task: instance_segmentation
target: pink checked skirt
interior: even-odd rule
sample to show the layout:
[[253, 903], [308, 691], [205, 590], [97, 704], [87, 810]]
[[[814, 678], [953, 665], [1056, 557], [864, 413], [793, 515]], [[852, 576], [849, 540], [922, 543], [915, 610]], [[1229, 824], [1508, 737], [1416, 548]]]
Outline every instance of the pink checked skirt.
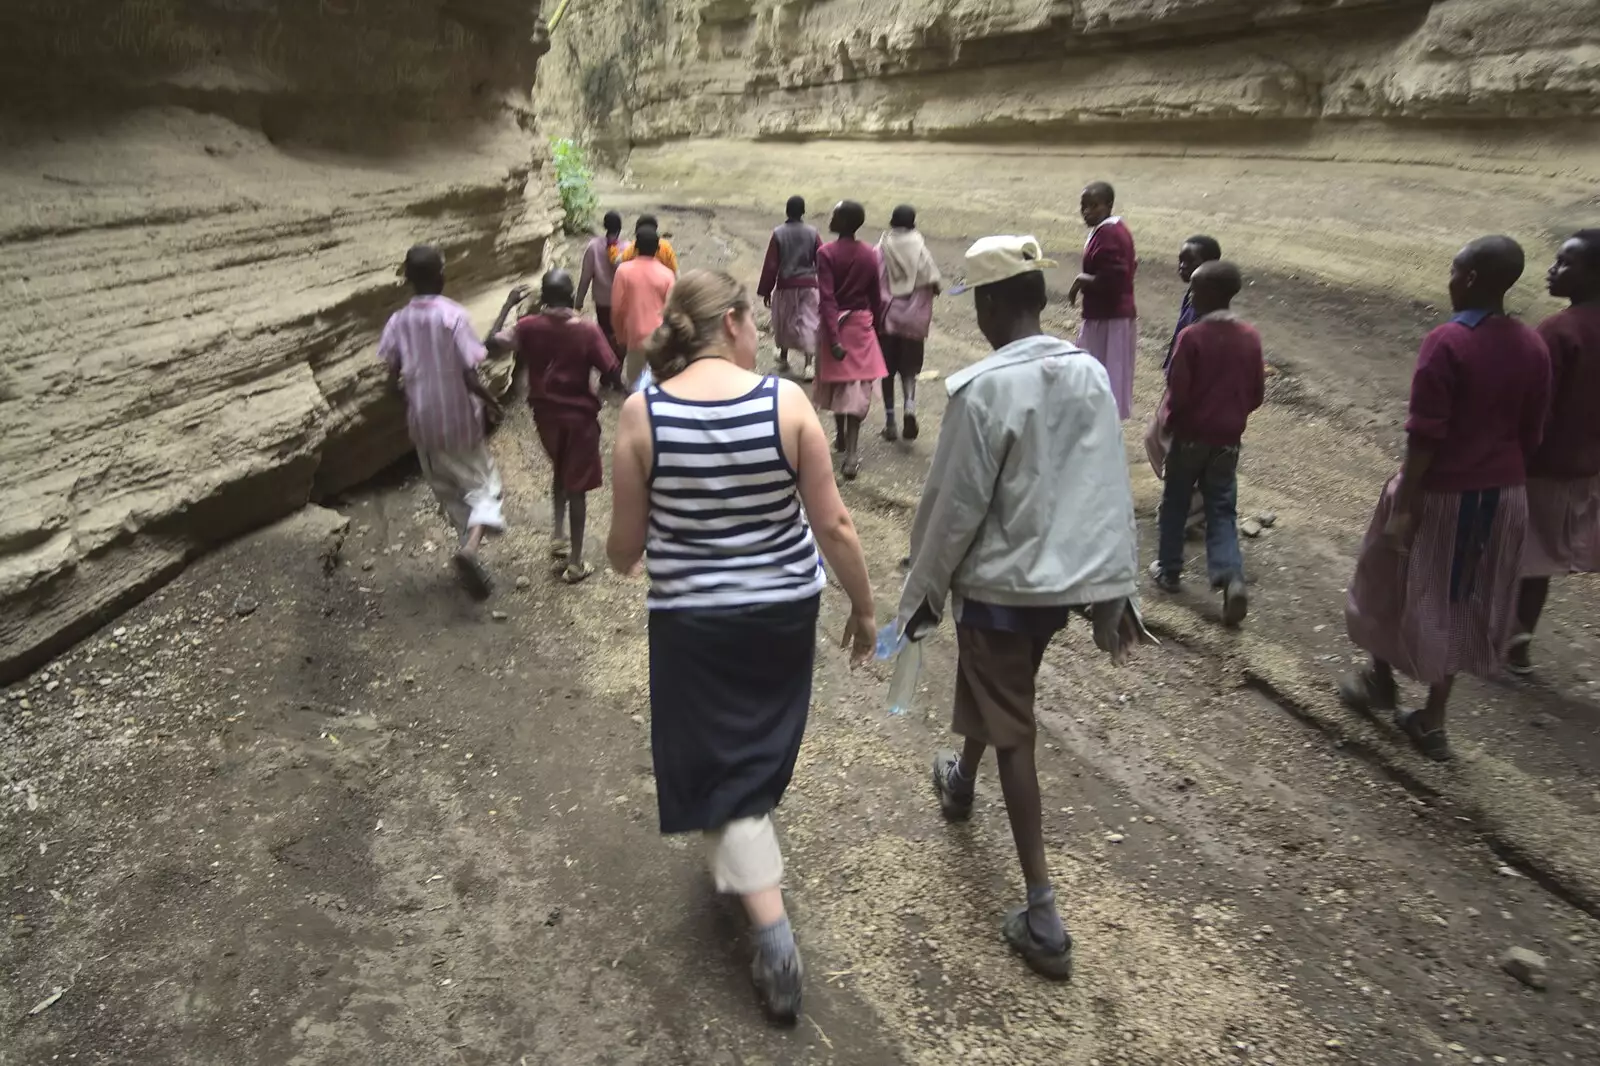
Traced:
[[1527, 485], [1529, 531], [1522, 568], [1523, 577], [1543, 577], [1600, 572], [1600, 475], [1586, 478], [1558, 479], [1531, 478]]
[[[1352, 642], [1415, 680], [1431, 685], [1463, 672], [1489, 678], [1500, 671], [1515, 623], [1515, 609], [1528, 522], [1527, 494], [1521, 485], [1483, 493], [1424, 492], [1419, 502], [1414, 538], [1408, 555], [1399, 552], [1381, 535], [1394, 507], [1398, 475], [1386, 485], [1364, 539], [1346, 604], [1347, 629]], [[1498, 498], [1491, 506], [1488, 497], [1497, 491]]]
[[816, 354], [818, 332], [820, 320], [820, 303], [819, 290], [814, 288], [780, 288], [773, 291], [771, 297], [771, 319], [775, 345], [781, 349], [789, 349]]
[[1106, 367], [1117, 404], [1120, 418], [1125, 421], [1131, 416], [1134, 373], [1138, 339], [1137, 319], [1084, 320], [1078, 338], [1078, 345], [1091, 354]]

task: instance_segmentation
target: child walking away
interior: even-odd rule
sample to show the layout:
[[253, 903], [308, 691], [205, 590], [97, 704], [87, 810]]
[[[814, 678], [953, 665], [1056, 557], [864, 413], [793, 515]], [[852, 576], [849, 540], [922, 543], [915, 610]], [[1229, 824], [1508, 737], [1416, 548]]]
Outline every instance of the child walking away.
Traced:
[[[656, 215], [643, 213], [636, 221], [635, 240], [621, 247], [618, 262], [630, 261], [642, 257], [655, 259], [667, 267], [675, 276], [678, 272], [678, 264], [672, 244], [664, 236], [660, 236], [660, 225]], [[646, 229], [658, 234], [654, 251], [648, 251], [640, 245], [639, 238]]]
[[[1143, 631], [1131, 601], [1137, 585], [1137, 543], [1132, 494], [1116, 406], [1104, 372], [1087, 353], [1044, 332], [1040, 318], [1047, 301], [1043, 268], [1050, 266], [1034, 237], [1000, 236], [981, 239], [966, 253], [964, 290], [973, 289], [978, 326], [995, 353], [945, 380], [949, 402], [912, 531], [912, 555], [896, 622], [912, 641], [926, 636], [953, 600], [958, 656], [952, 729], [966, 740], [962, 752], [942, 751], [933, 760], [933, 782], [943, 813], [954, 821], [971, 816], [978, 766], [988, 746], [996, 749], [1000, 782], [1027, 889], [1026, 904], [1011, 911], [1002, 923], [1005, 938], [1033, 970], [1057, 980], [1071, 977], [1073, 943], [1058, 912], [1046, 860], [1036, 759], [1035, 679], [1047, 647], [1077, 608], [1092, 616], [1095, 644], [1121, 664]], [[1050, 491], [1039, 491], [1040, 471], [1050, 471]]]
[[789, 373], [788, 351], [793, 348], [803, 353], [803, 380], [811, 381], [813, 359], [816, 353], [820, 310], [817, 274], [817, 256], [823, 243], [816, 228], [804, 222], [806, 203], [801, 196], [791, 196], [786, 205], [787, 221], [772, 231], [757, 292], [771, 312], [772, 329], [779, 352], [780, 372]]
[[846, 480], [854, 480], [859, 474], [859, 440], [861, 424], [870, 410], [873, 388], [887, 374], [876, 330], [884, 319], [879, 256], [876, 249], [855, 239], [865, 220], [865, 209], [855, 201], [841, 201], [833, 211], [829, 229], [839, 237], [818, 252], [820, 318], [819, 341], [824, 353], [819, 359], [814, 391], [815, 406], [835, 414], [835, 448], [845, 454], [840, 472]]
[[1082, 321], [1078, 342], [1107, 368], [1122, 421], [1130, 418], [1138, 334], [1134, 284], [1137, 263], [1133, 238], [1122, 218], [1113, 214], [1115, 194], [1111, 184], [1095, 181], [1083, 190], [1080, 202], [1081, 217], [1091, 231], [1083, 254], [1082, 270], [1069, 290], [1069, 302], [1076, 304], [1079, 294], [1083, 296]]
[[1571, 302], [1569, 307], [1545, 320], [1537, 329], [1549, 350], [1552, 368], [1552, 404], [1542, 443], [1529, 462], [1528, 477], [1529, 541], [1525, 552], [1518, 606], [1518, 634], [1512, 639], [1509, 669], [1520, 676], [1532, 673], [1531, 642], [1548, 593], [1550, 576], [1600, 572], [1600, 228], [1581, 231], [1563, 244], [1547, 276], [1548, 292]]
[[924, 369], [925, 343], [931, 327], [932, 302], [942, 283], [940, 272], [917, 227], [914, 207], [900, 204], [891, 215], [891, 229], [880, 238], [878, 249], [882, 261], [883, 285], [888, 295], [884, 320], [880, 327], [880, 339], [887, 371], [882, 387], [886, 419], [884, 440], [895, 441], [898, 435], [895, 420], [895, 378], [899, 379], [904, 402], [904, 439], [914, 441], [920, 435], [916, 414], [917, 375]]
[[[1346, 619], [1350, 639], [1372, 656], [1369, 666], [1340, 682], [1341, 698], [1362, 712], [1391, 711], [1394, 724], [1424, 756], [1442, 762], [1452, 757], [1446, 730], [1446, 709], [1455, 675], [1463, 671], [1489, 678], [1500, 671], [1515, 622], [1515, 602], [1528, 522], [1525, 468], [1542, 435], [1549, 402], [1550, 361], [1545, 344], [1535, 332], [1505, 315], [1504, 296], [1524, 270], [1523, 249], [1509, 237], [1483, 237], [1464, 247], [1452, 263], [1449, 288], [1454, 317], [1424, 339], [1413, 376], [1403, 468], [1385, 487], [1364, 540], [1347, 598]], [[1426, 704], [1421, 710], [1399, 710], [1395, 670], [1430, 686]]]
[[521, 319], [510, 333], [496, 336], [493, 347], [511, 346], [515, 351], [517, 387], [525, 392], [539, 439], [552, 467], [552, 542], [550, 552], [557, 573], [567, 584], [579, 584], [594, 572], [584, 558], [586, 523], [586, 495], [603, 484], [599, 391], [602, 384], [621, 390], [621, 365], [598, 325], [577, 316], [572, 278], [565, 270], [553, 269], [541, 278], [541, 312]]
[[[1178, 276], [1186, 285], [1175, 327], [1163, 365], [1164, 375], [1169, 371], [1179, 335], [1198, 318], [1193, 306], [1191, 289], [1187, 288], [1196, 269], [1205, 263], [1221, 260], [1222, 252], [1219, 242], [1209, 236], [1198, 235], [1188, 238], [1180, 248], [1178, 259]], [[1204, 497], [1197, 487], [1190, 501], [1185, 537], [1197, 536], [1204, 530]], [[1166, 425], [1160, 422], [1163, 413], [1159, 410], [1152, 420], [1151, 434], [1171, 440]]]
[[592, 285], [596, 321], [616, 355], [620, 358], [624, 350], [619, 345], [613, 329], [611, 311], [613, 281], [616, 269], [616, 250], [619, 242], [622, 223], [621, 215], [614, 210], [607, 212], [604, 218], [605, 233], [591, 239], [585, 250], [574, 307], [581, 312]]
[[1183, 550], [1191, 497], [1198, 486], [1205, 506], [1207, 568], [1212, 587], [1223, 590], [1223, 621], [1236, 627], [1247, 615], [1248, 603], [1237, 529], [1237, 470], [1242, 437], [1249, 417], [1264, 401], [1265, 365], [1259, 333], [1231, 312], [1231, 301], [1243, 287], [1240, 272], [1233, 264], [1219, 261], [1203, 264], [1192, 276], [1190, 294], [1197, 321], [1180, 333], [1168, 373], [1168, 383], [1161, 420], [1172, 437], [1162, 472], [1165, 486], [1159, 514], [1159, 552], [1155, 580], [1165, 591], [1177, 591], [1184, 563]]
[[660, 246], [656, 229], [647, 227], [639, 231], [634, 245], [645, 254], [619, 264], [613, 283], [613, 324], [625, 351], [624, 379], [631, 388], [645, 366], [645, 347], [663, 320], [663, 309], [676, 278], [675, 273], [651, 254]]
[[[466, 308], [443, 296], [446, 261], [438, 248], [419, 244], [408, 251], [401, 271], [415, 294], [407, 305], [388, 319], [380, 339], [378, 356], [389, 369], [391, 383], [404, 391], [409, 432], [423, 474], [460, 537], [454, 563], [465, 587], [476, 599], [488, 598], [493, 585], [479, 555], [486, 532], [504, 530], [501, 478], [486, 443], [485, 416], [499, 418], [499, 406], [480, 381], [477, 370], [487, 351], [472, 330]], [[508, 301], [502, 317], [516, 304]]]
[[726, 274], [698, 270], [687, 273], [673, 290], [663, 324], [648, 348], [655, 384], [628, 398], [621, 411], [613, 460], [613, 518], [607, 553], [618, 572], [633, 573], [643, 561], [649, 572], [649, 658], [652, 750], [661, 832], [704, 834], [717, 891], [740, 896], [753, 928], [756, 950], [751, 972], [766, 1011], [774, 1021], [793, 1025], [800, 1011], [803, 967], [782, 894], [784, 863], [772, 819], [794, 771], [811, 700], [820, 594], [826, 583], [818, 548], [852, 602], [843, 640], [857, 662], [873, 649], [874, 601], [864, 555], [833, 476], [826, 436], [802, 389], [794, 382], [754, 373], [758, 338], [748, 290]]

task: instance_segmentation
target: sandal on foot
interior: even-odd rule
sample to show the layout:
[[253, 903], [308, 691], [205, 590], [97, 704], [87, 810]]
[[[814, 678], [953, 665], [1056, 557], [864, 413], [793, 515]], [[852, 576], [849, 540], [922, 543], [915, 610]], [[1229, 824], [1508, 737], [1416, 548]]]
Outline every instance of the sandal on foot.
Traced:
[[586, 562], [578, 565], [569, 565], [564, 568], [561, 574], [561, 580], [569, 585], [578, 585], [594, 574], [594, 567]]
[[1030, 969], [1044, 977], [1060, 981], [1070, 980], [1072, 973], [1072, 937], [1068, 934], [1064, 948], [1056, 951], [1042, 943], [1036, 938], [1028, 924], [1026, 907], [1020, 907], [1008, 913], [1002, 928], [1004, 938], [1011, 947], [1020, 954]]
[[483, 600], [491, 596], [493, 584], [486, 570], [475, 554], [470, 554], [464, 551], [458, 551], [454, 557], [454, 564], [462, 584], [475, 599]]
[[1506, 671], [1516, 677], [1526, 677], [1535, 673], [1535, 666], [1530, 657], [1530, 653], [1533, 637], [1532, 633], [1522, 633], [1511, 637]]
[[1370, 668], [1364, 668], [1341, 679], [1338, 685], [1340, 699], [1349, 709], [1368, 714], [1382, 710], [1392, 711], [1396, 709], [1397, 693], [1392, 683], [1385, 689]]
[[848, 462], [844, 464], [841, 470], [841, 474], [846, 481], [852, 481], [856, 480], [859, 474], [860, 464], [858, 459], [854, 462]]
[[1446, 732], [1443, 728], [1424, 731], [1417, 722], [1418, 711], [1395, 710], [1392, 717], [1393, 726], [1408, 738], [1416, 749], [1427, 758], [1436, 762], [1449, 762], [1453, 756]]

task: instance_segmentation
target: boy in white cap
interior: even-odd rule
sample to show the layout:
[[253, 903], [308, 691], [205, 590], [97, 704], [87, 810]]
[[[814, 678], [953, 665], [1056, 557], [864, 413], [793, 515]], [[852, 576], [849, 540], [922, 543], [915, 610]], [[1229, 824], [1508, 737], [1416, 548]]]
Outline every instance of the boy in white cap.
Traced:
[[966, 281], [952, 292], [972, 290], [979, 329], [995, 349], [995, 354], [947, 378], [948, 406], [912, 532], [912, 555], [897, 622], [910, 639], [919, 639], [936, 626], [951, 598], [959, 652], [952, 729], [966, 740], [963, 752], [942, 751], [934, 759], [933, 781], [945, 817], [958, 821], [971, 815], [976, 772], [987, 746], [996, 748], [1000, 782], [1028, 891], [1027, 903], [1006, 916], [1003, 935], [1035, 971], [1058, 980], [1070, 977], [1072, 942], [1057, 911], [1045, 858], [1040, 790], [1035, 764], [1035, 678], [1045, 650], [1075, 610], [1092, 618], [1096, 644], [1120, 664], [1144, 634], [1132, 602], [1137, 582], [1136, 524], [1117, 405], [1106, 369], [1090, 354], [1043, 331], [1040, 318], [1047, 301], [1043, 269], [1052, 265], [1032, 236], [996, 236], [977, 241], [966, 254]]

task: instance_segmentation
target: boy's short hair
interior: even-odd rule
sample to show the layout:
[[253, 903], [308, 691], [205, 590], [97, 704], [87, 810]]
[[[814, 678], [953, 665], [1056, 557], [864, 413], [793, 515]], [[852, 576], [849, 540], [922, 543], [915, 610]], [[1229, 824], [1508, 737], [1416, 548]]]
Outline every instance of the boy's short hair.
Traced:
[[659, 250], [660, 240], [658, 231], [654, 225], [641, 226], [636, 232], [635, 243], [636, 252], [639, 257], [654, 257]]
[[1202, 262], [1214, 261], [1222, 259], [1222, 250], [1220, 244], [1215, 238], [1204, 235], [1197, 235], [1187, 238], [1184, 242], [1184, 246], [1193, 246], [1200, 251]]

